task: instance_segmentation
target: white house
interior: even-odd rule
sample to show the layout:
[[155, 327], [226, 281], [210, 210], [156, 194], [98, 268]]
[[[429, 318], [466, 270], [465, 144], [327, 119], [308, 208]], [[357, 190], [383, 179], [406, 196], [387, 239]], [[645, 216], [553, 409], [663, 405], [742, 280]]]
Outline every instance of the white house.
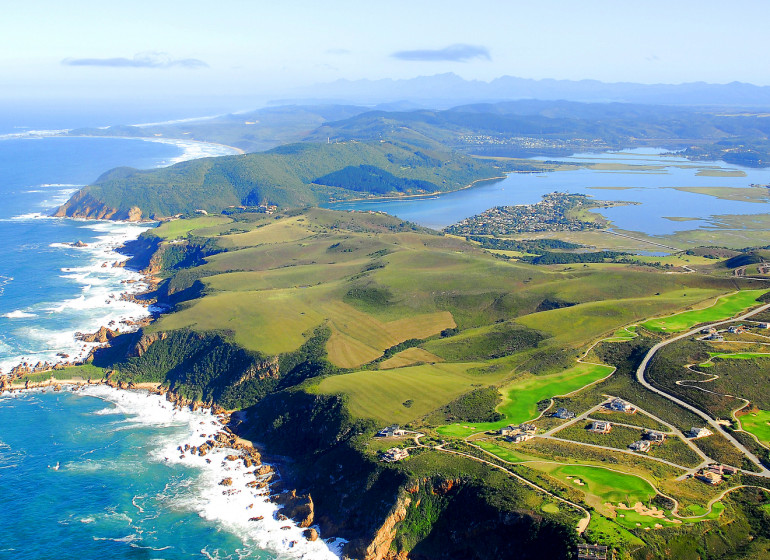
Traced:
[[712, 435], [712, 432], [708, 429], [704, 427], [699, 428], [697, 427], [692, 427], [688, 434], [691, 438], [695, 439], [705, 437]]
[[632, 413], [636, 412], [636, 408], [629, 403], [619, 398], [613, 398], [608, 405], [611, 410], [621, 412], [628, 413]]

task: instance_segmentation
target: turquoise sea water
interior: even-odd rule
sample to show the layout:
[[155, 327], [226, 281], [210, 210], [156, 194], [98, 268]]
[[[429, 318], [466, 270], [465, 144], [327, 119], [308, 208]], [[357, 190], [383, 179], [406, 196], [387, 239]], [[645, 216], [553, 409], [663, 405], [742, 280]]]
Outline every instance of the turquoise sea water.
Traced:
[[[295, 525], [273, 519], [274, 506], [245, 484], [255, 479], [242, 464], [224, 461], [227, 450], [218, 450], [206, 458], [179, 455], [178, 445], [198, 445], [219, 428], [216, 419], [207, 414], [173, 410], [161, 397], [94, 386], [85, 393], [38, 391], [0, 395], [0, 525], [4, 528], [0, 557], [18, 560], [118, 559], [165, 560], [200, 558], [334, 558], [329, 545], [322, 541], [308, 543]], [[124, 258], [113, 249], [148, 226], [46, 217], [75, 190], [114, 166], [125, 165], [147, 168], [197, 156], [230, 153], [221, 147], [190, 144], [171, 145], [137, 140], [100, 138], [0, 138], [0, 303], [0, 371], [23, 360], [33, 362], [56, 359], [56, 354], [68, 354], [71, 360], [85, 349], [74, 339], [74, 331], [92, 332], [102, 325], [123, 326], [120, 321], [144, 316], [148, 311], [137, 305], [119, 301], [116, 295], [137, 285], [122, 283], [140, 276], [111, 264]], [[218, 484], [225, 477], [233, 478], [233, 487], [224, 488]], [[88, 246], [79, 249], [68, 245], [80, 239]], [[248, 520], [263, 515], [260, 523]]]
[[[216, 449], [205, 458], [179, 454], [177, 447], [186, 443], [198, 445], [221, 427], [214, 417], [202, 412], [176, 411], [160, 396], [93, 386], [82, 392], [33, 391], [0, 396], [0, 523], [4, 528], [4, 537], [0, 543], [0, 558], [76, 560], [108, 559], [175, 560], [202, 558], [216, 559], [335, 558], [324, 541], [306, 542], [297, 526], [282, 530], [287, 523], [274, 519], [275, 506], [244, 483], [255, 479], [241, 463], [224, 460], [230, 450]], [[231, 488], [217, 484], [226, 476], [233, 479]], [[257, 515], [265, 517], [261, 522], [248, 521]]]

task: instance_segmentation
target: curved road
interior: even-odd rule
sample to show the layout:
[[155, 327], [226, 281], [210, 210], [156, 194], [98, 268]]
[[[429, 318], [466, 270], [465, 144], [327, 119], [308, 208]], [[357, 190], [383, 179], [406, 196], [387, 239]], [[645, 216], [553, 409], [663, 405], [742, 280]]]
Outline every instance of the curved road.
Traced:
[[766, 304], [737, 317], [704, 325], [660, 342], [651, 348], [637, 369], [636, 376], [637, 381], [650, 391], [656, 393], [696, 414], [702, 418], [717, 432], [724, 436], [750, 460], [761, 469], [761, 473], [754, 473], [770, 479], [770, 471], [761, 463], [759, 459], [729, 433], [722, 429], [722, 426], [703, 411], [651, 385], [645, 378], [645, 373], [650, 361], [657, 351], [669, 344], [697, 334], [705, 328], [721, 326], [732, 322], [744, 320], [770, 308], [770, 304]]

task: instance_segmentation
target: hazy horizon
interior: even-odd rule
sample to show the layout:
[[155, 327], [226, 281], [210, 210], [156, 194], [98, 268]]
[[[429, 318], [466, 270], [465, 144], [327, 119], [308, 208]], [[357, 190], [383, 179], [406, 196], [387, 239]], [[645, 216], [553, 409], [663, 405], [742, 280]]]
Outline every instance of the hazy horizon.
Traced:
[[82, 0], [60, 3], [49, 0], [32, 1], [5, 6], [0, 38], [3, 78], [0, 99], [170, 99], [176, 97], [222, 97], [263, 99], [300, 95], [314, 85], [343, 80], [406, 79], [452, 72], [467, 80], [491, 81], [505, 75], [537, 80], [596, 80], [607, 83], [672, 84], [702, 82], [723, 84], [737, 81], [761, 86], [770, 85], [767, 63], [753, 56], [764, 48], [764, 23], [770, 19], [770, 5], [756, 0], [737, 0], [728, 11], [714, 1], [650, 2], [635, 7], [592, 0], [578, 5], [564, 1], [541, 2], [536, 5], [494, 1], [476, 7], [460, 1], [408, 3], [400, 0], [377, 6], [339, 0], [322, 4], [302, 1], [283, 6], [233, 1], [214, 8], [202, 0], [156, 3], [140, 0], [127, 5], [99, 4]]

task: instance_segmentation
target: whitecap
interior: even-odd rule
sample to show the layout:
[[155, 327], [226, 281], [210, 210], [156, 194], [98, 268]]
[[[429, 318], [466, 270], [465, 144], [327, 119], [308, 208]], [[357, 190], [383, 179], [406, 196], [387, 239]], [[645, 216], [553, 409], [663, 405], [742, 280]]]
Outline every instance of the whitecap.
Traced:
[[2, 315], [2, 316], [10, 319], [23, 318], [30, 318], [37, 317], [37, 315], [33, 313], [26, 312], [21, 310], [16, 310]]
[[15, 216], [11, 217], [10, 220], [17, 221], [26, 221], [49, 218], [50, 217], [38, 212], [34, 212], [32, 213], [28, 213]]

